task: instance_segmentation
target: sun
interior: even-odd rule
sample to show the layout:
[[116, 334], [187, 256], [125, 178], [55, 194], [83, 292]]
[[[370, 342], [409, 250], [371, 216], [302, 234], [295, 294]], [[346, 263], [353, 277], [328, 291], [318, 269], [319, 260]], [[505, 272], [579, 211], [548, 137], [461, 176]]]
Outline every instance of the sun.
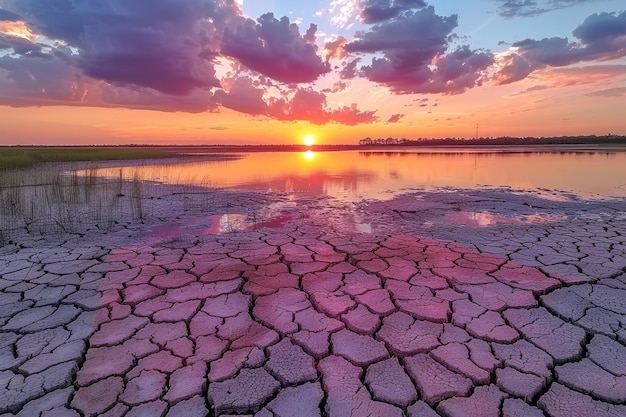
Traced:
[[307, 146], [312, 146], [315, 142], [315, 140], [313, 136], [311, 135], [306, 135], [304, 138], [304, 144]]

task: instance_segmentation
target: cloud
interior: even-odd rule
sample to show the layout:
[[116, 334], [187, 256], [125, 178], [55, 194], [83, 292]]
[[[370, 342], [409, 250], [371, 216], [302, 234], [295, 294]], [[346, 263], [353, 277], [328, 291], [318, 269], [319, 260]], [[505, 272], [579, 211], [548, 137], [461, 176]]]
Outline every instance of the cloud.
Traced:
[[338, 109], [329, 112], [329, 121], [351, 126], [362, 124], [373, 123], [379, 119], [375, 116], [376, 111], [363, 111], [359, 110], [357, 104], [354, 103], [349, 106], [344, 106]]
[[320, 16], [324, 15], [329, 17], [331, 24], [342, 29], [348, 29], [353, 26], [360, 12], [359, 0], [332, 0], [328, 9], [323, 9], [317, 12], [316, 15]]
[[[295, 84], [313, 81], [330, 70], [330, 65], [317, 55], [316, 37], [317, 27], [313, 24], [301, 35], [297, 26], [287, 18], [277, 19], [270, 13], [261, 16], [256, 22], [243, 16], [236, 0], [153, 0], [146, 2], [119, 0], [82, 1], [68, 0], [53, 2], [45, 0], [4, 0], [0, 12], [0, 48], [8, 52], [0, 57], [0, 102], [12, 105], [49, 105], [60, 104], [110, 107], [114, 106], [188, 112], [215, 111], [221, 106], [252, 115], [273, 115], [263, 93], [277, 82], [290, 84], [287, 88], [296, 88]], [[227, 57], [234, 65], [226, 72], [231, 79], [218, 79], [216, 66], [226, 64]], [[323, 116], [327, 121], [346, 117], [342, 114]], [[257, 81], [240, 75], [250, 72]], [[289, 111], [290, 118], [305, 113]], [[361, 112], [344, 112], [358, 118]], [[287, 101], [287, 108], [297, 105]]]
[[324, 9], [318, 12], [317, 15], [327, 15], [333, 25], [342, 29], [350, 29], [358, 20], [362, 23], [369, 24], [380, 23], [397, 17], [407, 10], [418, 9], [426, 7], [427, 3], [422, 0], [331, 0], [329, 9]]
[[377, 119], [374, 111], [360, 111], [355, 103], [350, 106], [344, 106], [338, 109], [333, 110], [327, 109], [325, 94], [308, 89], [299, 89], [291, 100], [279, 99], [270, 103], [270, 116], [279, 120], [291, 121], [300, 120], [306, 120], [312, 123], [320, 125], [326, 124], [330, 122], [334, 122], [346, 125], [352, 125], [375, 122]]
[[215, 101], [219, 104], [233, 110], [253, 115], [263, 115], [268, 113], [268, 107], [263, 97], [264, 89], [256, 88], [252, 79], [243, 77], [237, 77], [234, 81], [229, 91], [219, 90], [215, 92]]
[[402, 114], [393, 114], [387, 121], [386, 123], [397, 123], [406, 115]]
[[549, 86], [545, 85], [537, 85], [530, 87], [516, 93], [512, 94], [513, 96], [517, 96], [526, 94], [538, 91], [542, 91], [550, 88]]
[[84, 102], [85, 105], [95, 105], [107, 107], [121, 107], [135, 109], [143, 109], [170, 112], [183, 112], [192, 113], [217, 112], [219, 107], [210, 91], [200, 89], [196, 89], [185, 95], [170, 95], [149, 88], [141, 87], [128, 88], [106, 83], [100, 82], [89, 88], [90, 95], [95, 96], [94, 100]]
[[[422, 0], [335, 0], [332, 7], [346, 7], [365, 27], [350, 40], [340, 36], [329, 37], [322, 48], [316, 24], [302, 31], [287, 17], [278, 18], [268, 12], [255, 21], [243, 16], [237, 0], [161, 0], [141, 1], [115, 0], [0, 0], [0, 103], [17, 106], [36, 105], [74, 105], [139, 108], [167, 111], [206, 112], [227, 108], [242, 113], [288, 121], [303, 120], [318, 124], [339, 123], [350, 125], [377, 121], [376, 112], [361, 109], [355, 104], [338, 106], [327, 99], [331, 94], [347, 90], [350, 79], [361, 77], [388, 88], [396, 94], [457, 94], [482, 85], [488, 79], [498, 84], [507, 84], [532, 76], [547, 86], [595, 82], [604, 79], [599, 65], [588, 65], [626, 56], [626, 13], [595, 13], [581, 23], [570, 38], [558, 37], [522, 40], [511, 44], [509, 50], [498, 54], [457, 44], [458, 15], [440, 16]], [[519, 11], [551, 7], [570, 7], [581, 0], [511, 0], [500, 4]], [[332, 71], [333, 75], [323, 80], [324, 90], [311, 84]], [[594, 68], [585, 73], [571, 68], [572, 64]], [[599, 90], [598, 95], [621, 94], [621, 90]], [[404, 116], [395, 113], [387, 122], [395, 123]]]
[[222, 53], [236, 59], [248, 68], [281, 82], [288, 83], [303, 83], [315, 81], [319, 76], [330, 71], [329, 65], [323, 62], [317, 54], [316, 47], [313, 42], [317, 26], [311, 25], [304, 37], [300, 35], [298, 27], [295, 23], [290, 23], [289, 18], [285, 17], [277, 20], [272, 13], [266, 13], [259, 18], [257, 23], [250, 19], [232, 29], [227, 27], [224, 32], [222, 43]]
[[258, 116], [265, 116], [284, 121], [308, 121], [315, 124], [322, 125], [333, 122], [348, 125], [354, 125], [362, 123], [369, 123], [377, 120], [373, 111], [360, 111], [356, 104], [335, 109], [328, 108], [326, 95], [322, 92], [317, 92], [310, 88], [298, 88], [291, 94], [278, 97], [265, 94], [265, 89], [256, 85], [251, 78], [240, 77], [235, 79], [228, 91], [220, 90], [215, 93], [214, 100], [218, 104], [236, 111]]
[[361, 10], [360, 15], [362, 22], [367, 24], [378, 23], [397, 17], [404, 11], [426, 7], [426, 2], [419, 0], [361, 0], [360, 3]]
[[617, 97], [626, 96], [626, 87], [615, 87], [617, 88], [613, 88], [596, 91], [591, 93], [587, 94], [588, 96], [601, 97]]
[[323, 93], [336, 93], [344, 91], [350, 86], [350, 83], [342, 80], [340, 80], [334, 83], [332, 88], [327, 88], [322, 90]]
[[495, 0], [499, 5], [498, 12], [501, 16], [509, 18], [518, 17], [531, 17], [556, 10], [575, 6], [580, 4], [587, 3], [594, 0]]
[[0, 9], [0, 21], [8, 21], [13, 22], [21, 20], [21, 16], [15, 13], [8, 11], [9, 10]]
[[605, 85], [626, 75], [626, 65], [586, 65], [584, 66], [546, 69], [533, 74], [533, 78], [543, 83], [549, 84], [552, 87], [562, 87], [578, 85]]
[[35, 57], [24, 59], [14, 59], [7, 55], [0, 58], [0, 103], [21, 106], [52, 104], [79, 103], [86, 97], [89, 80], [87, 80], [61, 59], [53, 56], [45, 58]]
[[371, 81], [387, 86], [397, 93], [440, 93], [455, 94], [481, 84], [484, 72], [494, 61], [491, 53], [470, 50], [467, 46], [460, 47], [448, 54], [449, 39], [457, 25], [458, 15], [446, 17], [435, 15], [434, 7], [430, 6], [419, 10], [407, 12], [396, 18], [373, 26], [370, 31], [358, 34], [356, 39], [345, 46], [347, 52], [361, 54], [382, 54], [382, 57], [374, 57], [369, 65], [365, 65], [360, 68], [363, 75]]
[[0, 32], [0, 49], [9, 50], [14, 54], [32, 57], [36, 55], [42, 57], [46, 55], [42, 53], [42, 46], [24, 37], [20, 37], [7, 34]]
[[165, 111], [182, 111], [194, 113], [216, 110], [218, 105], [214, 103], [211, 93], [205, 90], [195, 90], [183, 96], [165, 94], [150, 88], [135, 86], [131, 88], [108, 83], [85, 76], [66, 59], [62, 56], [50, 55], [18, 59], [7, 56], [0, 57], [0, 104], [17, 107], [61, 105], [72, 106], [119, 107]]
[[325, 43], [324, 47], [324, 51], [325, 61], [328, 62], [332, 59], [341, 59], [345, 58], [347, 54], [345, 50], [345, 45], [349, 42], [346, 38], [342, 36], [338, 36], [337, 38], [331, 41]]
[[[492, 76], [492, 81], [494, 81], [496, 85], [501, 85], [508, 84], [525, 79], [527, 77], [537, 68], [532, 62], [526, 59], [521, 55], [515, 52], [510, 52], [508, 53], [500, 54], [496, 56], [497, 71]], [[512, 51], [516, 51], [514, 48]]]
[[448, 45], [447, 38], [458, 23], [458, 16], [442, 17], [435, 14], [434, 7], [430, 6], [419, 11], [409, 12], [402, 16], [389, 22], [384, 22], [373, 26], [370, 31], [357, 33], [355, 40], [347, 44], [345, 48], [348, 52], [367, 53], [374, 53], [381, 52], [389, 57], [396, 56], [398, 63], [404, 63], [408, 65], [417, 60], [418, 64], [430, 61], [437, 53], [443, 53]]
[[604, 45], [606, 42], [613, 43], [619, 43], [622, 48], [626, 47], [626, 40], [619, 38], [626, 35], [626, 11], [620, 14], [610, 13], [597, 13], [590, 16], [578, 27], [573, 31], [573, 35], [579, 39], [583, 44], [600, 46], [598, 44]]
[[9, 0], [5, 2], [14, 13], [27, 17], [26, 23], [34, 31], [58, 44], [63, 43], [77, 51], [76, 55], [67, 55], [73, 65], [89, 77], [115, 84], [151, 88], [166, 94], [185, 95], [195, 88], [211, 88], [219, 86], [210, 60], [218, 41], [215, 32], [219, 30], [219, 26], [237, 15], [237, 9], [233, 2], [223, 1], [218, 5], [215, 1], [193, 0], [179, 2], [156, 0], [149, 2], [129, 2], [122, 0], [113, 0], [93, 2], [71, 1], [53, 2], [42, 0]]
[[280, 120], [307, 120], [313, 123], [322, 125], [331, 122], [335, 122], [347, 125], [353, 125], [373, 122], [377, 119], [374, 111], [362, 111], [358, 110], [357, 105], [346, 106], [333, 110], [326, 110], [326, 97], [323, 93], [319, 93], [309, 89], [299, 89], [291, 101], [277, 103], [272, 107], [273, 115]]
[[349, 61], [345, 61], [342, 65], [343, 65], [339, 73], [341, 79], [354, 79], [357, 75], [357, 65], [361, 60], [360, 58], [356, 58]]
[[548, 67], [560, 67], [583, 62], [606, 61], [626, 56], [626, 11], [620, 14], [612, 13], [593, 14], [572, 32], [578, 41], [571, 42], [566, 38], [555, 37], [538, 40], [528, 39], [514, 43], [507, 53], [501, 54], [498, 58], [498, 65], [499, 69], [493, 77], [497, 84], [506, 84], [523, 79], [534, 71]]

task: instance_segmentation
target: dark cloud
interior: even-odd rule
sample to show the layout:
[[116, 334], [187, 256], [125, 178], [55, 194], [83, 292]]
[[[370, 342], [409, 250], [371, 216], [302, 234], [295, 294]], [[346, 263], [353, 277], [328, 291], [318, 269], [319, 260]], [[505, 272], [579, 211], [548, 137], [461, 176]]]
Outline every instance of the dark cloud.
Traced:
[[572, 42], [565, 38], [554, 37], [538, 40], [528, 39], [514, 43], [512, 51], [501, 58], [500, 69], [494, 78], [498, 84], [505, 84], [520, 80], [525, 78], [534, 71], [548, 67], [559, 67], [581, 62], [604, 61], [626, 56], [626, 11], [620, 14], [610, 13], [593, 14], [572, 32], [578, 41]]
[[280, 81], [290, 83], [311, 82], [330, 69], [316, 54], [315, 40], [316, 28], [313, 24], [302, 37], [296, 25], [290, 23], [288, 18], [277, 20], [270, 14], [265, 14], [256, 22], [242, 17], [234, 0], [189, 0], [182, 2], [170, 0], [155, 0], [148, 2], [131, 2], [124, 0], [115, 0], [86, 2], [75, 0], [9, 0], [8, 4], [14, 11], [3, 11], [3, 15], [11, 17], [19, 13], [28, 17], [28, 24], [47, 38], [63, 41], [79, 51], [74, 64], [90, 77], [119, 85], [146, 87], [168, 94], [184, 95], [196, 88], [209, 88], [220, 87], [213, 68], [212, 60], [222, 54], [235, 58], [250, 69]]
[[454, 15], [446, 17], [436, 15], [433, 6], [407, 13], [395, 19], [373, 26], [369, 32], [360, 33], [356, 39], [345, 46], [346, 52], [357, 53], [382, 54], [382, 57], [374, 57], [370, 64], [360, 68], [362, 74], [370, 80], [388, 86], [396, 93], [459, 93], [480, 84], [483, 71], [493, 63], [493, 56], [489, 53], [470, 50], [466, 45], [448, 54], [449, 39], [457, 25], [458, 17]]
[[[573, 31], [573, 35], [580, 40], [583, 44], [592, 45], [602, 44], [609, 42], [617, 41], [620, 37], [626, 35], [626, 11], [620, 14], [608, 13], [604, 12], [597, 14], [597, 13], [590, 16], [578, 27]], [[621, 46], [625, 47], [626, 42], [622, 41]]]
[[419, 0], [360, 0], [361, 11], [360, 15], [362, 22], [370, 24], [377, 23], [394, 18], [401, 14], [404, 11], [426, 7], [426, 2]]
[[51, 104], [80, 103], [87, 93], [87, 87], [88, 81], [64, 61], [56, 57], [41, 58], [37, 57], [18, 59], [3, 55], [0, 59], [0, 84], [0, 103], [18, 106], [25, 106]]
[[470, 88], [482, 85], [483, 79], [483, 72], [495, 62], [492, 53], [472, 50], [467, 46], [463, 46], [450, 53], [442, 56], [435, 61], [435, 69], [432, 71], [428, 87], [423, 90], [427, 93], [429, 89], [433, 92], [441, 92], [451, 94], [461, 93]]
[[402, 114], [393, 114], [387, 121], [387, 123], [397, 123], [406, 115]]
[[[235, 0], [161, 0], [141, 1], [113, 0], [86, 1], [80, 0], [3, 0], [0, 21], [18, 22], [45, 41], [41, 44], [25, 39], [0, 33], [0, 48], [11, 52], [0, 59], [0, 99], [4, 104], [27, 105], [66, 104], [71, 105], [112, 106], [188, 112], [215, 111], [219, 105], [252, 115], [273, 115], [268, 102], [264, 101], [264, 90], [276, 85], [275, 81], [288, 84], [286, 88], [297, 89], [297, 83], [313, 81], [331, 69], [317, 54], [316, 39], [317, 27], [311, 24], [304, 34], [287, 18], [277, 19], [271, 14], [262, 15], [257, 22], [243, 17]], [[301, 94], [284, 103], [286, 118], [310, 117], [320, 121], [361, 117], [361, 111], [334, 113], [323, 106], [320, 115], [307, 115], [301, 104]], [[227, 79], [219, 80], [216, 75], [217, 58], [226, 56], [235, 60]], [[244, 69], [252, 72], [256, 81], [240, 76]]]
[[[0, 58], [0, 103], [14, 105], [52, 105], [57, 104], [124, 107], [187, 112], [219, 111], [222, 107], [248, 114], [288, 121], [303, 120], [318, 124], [339, 123], [350, 125], [377, 121], [376, 112], [360, 110], [356, 104], [337, 108], [327, 104], [327, 95], [345, 90], [349, 84], [346, 80], [360, 76], [387, 87], [396, 93], [456, 94], [481, 85], [497, 63], [493, 81], [501, 85], [521, 80], [542, 69], [538, 76], [560, 77], [560, 86], [586, 79], [555, 73], [554, 68], [610, 60], [626, 56], [626, 13], [594, 13], [573, 31], [573, 40], [559, 37], [523, 40], [512, 44], [508, 52], [498, 55], [464, 46], [450, 47], [460, 39], [454, 32], [458, 23], [458, 15], [440, 16], [422, 0], [360, 0], [361, 20], [372, 25], [349, 41], [342, 37], [333, 38], [320, 49], [317, 45], [317, 26], [311, 25], [302, 33], [297, 25], [285, 17], [278, 19], [271, 13], [264, 14], [256, 21], [243, 16], [235, 0], [162, 0], [140, 1], [116, 0], [1, 0], [0, 19], [6, 33], [0, 33], [0, 49], [6, 51]], [[510, 0], [499, 2], [517, 15], [576, 5], [583, 0]], [[298, 84], [313, 82], [331, 70], [331, 62], [336, 75], [334, 87], [319, 92]], [[599, 91], [591, 94], [610, 96], [623, 94], [619, 88]], [[397, 122], [404, 116], [396, 113], [387, 122]], [[217, 67], [225, 62], [233, 63], [230, 68]], [[5, 28], [17, 26], [17, 32]]]
[[349, 52], [368, 53], [382, 52], [389, 58], [393, 57], [398, 63], [409, 66], [417, 61], [418, 65], [428, 61], [439, 53], [443, 53], [447, 47], [447, 38], [458, 23], [458, 16], [454, 15], [447, 17], [442, 17], [435, 14], [434, 7], [430, 6], [418, 11], [410, 12], [395, 20], [374, 25], [370, 31], [357, 33], [356, 39], [346, 45], [345, 49]]
[[221, 25], [236, 16], [238, 10], [233, 0], [196, 0], [177, 2], [170, 0], [155, 0], [148, 2], [130, 2], [123, 0], [93, 1], [63, 0], [56, 1], [38, 0], [10, 0], [6, 2], [14, 12], [27, 17], [27, 24], [36, 32], [50, 39], [62, 41], [79, 52], [71, 57], [74, 65], [90, 77], [115, 84], [151, 88], [167, 94], [185, 95], [195, 88], [212, 88], [220, 85], [214, 75], [212, 63], [206, 58], [214, 48], [219, 46], [215, 32], [221, 31]]
[[498, 12], [501, 16], [509, 18], [516, 17], [530, 17], [535, 16], [552, 11], [565, 8], [570, 7], [589, 2], [594, 0], [495, 0], [499, 5]]
[[357, 65], [361, 60], [360, 58], [356, 58], [349, 61], [344, 62], [343, 66], [340, 71], [339, 74], [342, 79], [351, 79], [357, 77]]
[[90, 91], [100, 94], [92, 100], [84, 102], [84, 105], [95, 105], [107, 107], [122, 107], [134, 109], [144, 109], [168, 112], [178, 112], [178, 111], [190, 113], [217, 112], [219, 109], [218, 103], [216, 103], [211, 92], [206, 90], [196, 89], [185, 95], [171, 95], [160, 92], [153, 89], [141, 87], [122, 87], [112, 84], [100, 83], [91, 87]]
[[509, 53], [500, 57], [498, 62], [499, 68], [492, 78], [497, 85], [501, 85], [508, 84], [525, 79], [527, 77], [537, 68], [533, 63], [526, 59], [522, 55], [515, 53]]
[[41, 57], [45, 55], [41, 53], [42, 49], [41, 45], [35, 43], [27, 39], [19, 37], [11, 36], [0, 32], [0, 49], [8, 50], [12, 50], [13, 54], [28, 56], [32, 56], [36, 55]]
[[317, 54], [316, 47], [307, 40], [314, 39], [316, 28], [313, 24], [303, 38], [300, 34], [298, 27], [295, 23], [291, 23], [287, 17], [277, 20], [271, 12], [263, 15], [258, 19], [258, 23], [248, 18], [244, 23], [233, 28], [226, 28], [222, 42], [222, 53], [236, 59], [247, 67], [253, 70], [279, 81], [287, 83], [302, 83], [315, 81], [319, 76], [330, 71], [329, 65], [323, 62]]
[[0, 21], [8, 21], [13, 22], [21, 20], [21, 16], [15, 13], [0, 8]]
[[72, 65], [62, 56], [48, 55], [44, 58], [36, 57], [17, 59], [7, 56], [0, 57], [0, 104], [18, 107], [27, 106], [42, 106], [57, 105], [111, 107], [119, 107], [167, 111], [202, 112], [215, 110], [218, 106], [213, 100], [211, 93], [205, 90], [195, 90], [183, 96], [165, 94], [153, 89], [136, 86], [130, 88], [102, 82], [83, 75], [81, 71]]

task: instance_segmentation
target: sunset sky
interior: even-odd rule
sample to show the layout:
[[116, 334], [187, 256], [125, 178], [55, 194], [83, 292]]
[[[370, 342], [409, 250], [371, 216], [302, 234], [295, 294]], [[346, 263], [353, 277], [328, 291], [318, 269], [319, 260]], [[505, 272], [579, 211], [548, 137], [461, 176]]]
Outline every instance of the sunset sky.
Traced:
[[365, 137], [467, 137], [482, 136], [547, 136], [597, 134], [626, 134], [626, 5], [623, 0], [386, 0], [0, 0], [0, 145], [27, 144], [214, 144], [301, 143], [308, 134], [319, 144], [352, 144]]

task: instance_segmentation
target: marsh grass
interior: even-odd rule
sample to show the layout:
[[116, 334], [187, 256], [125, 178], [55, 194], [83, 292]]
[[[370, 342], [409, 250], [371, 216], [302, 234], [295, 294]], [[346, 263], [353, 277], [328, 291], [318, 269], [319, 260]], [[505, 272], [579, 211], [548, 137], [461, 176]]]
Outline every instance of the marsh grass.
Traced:
[[97, 175], [97, 170], [93, 168], [82, 171], [65, 171], [59, 166], [49, 166], [45, 168], [10, 170], [0, 170], [0, 246], [20, 232], [47, 234], [66, 233], [82, 234], [92, 229], [107, 230], [117, 224], [129, 223], [135, 221], [143, 221], [144, 215], [142, 183], [137, 174], [132, 180], [125, 180], [120, 175], [114, 178], [101, 177]]
[[184, 214], [203, 215], [211, 212], [216, 205], [223, 205], [224, 201], [216, 202], [216, 189], [212, 187], [210, 179], [204, 178], [199, 184], [195, 180], [179, 178], [165, 186], [151, 178], [144, 178], [139, 167], [109, 168], [102, 169], [94, 165], [71, 170], [65, 164], [45, 164], [31, 168], [0, 170], [0, 247], [20, 233], [50, 235], [69, 233], [81, 235], [93, 230], [107, 231], [117, 227], [127, 227], [153, 219], [162, 220], [169, 216]]

